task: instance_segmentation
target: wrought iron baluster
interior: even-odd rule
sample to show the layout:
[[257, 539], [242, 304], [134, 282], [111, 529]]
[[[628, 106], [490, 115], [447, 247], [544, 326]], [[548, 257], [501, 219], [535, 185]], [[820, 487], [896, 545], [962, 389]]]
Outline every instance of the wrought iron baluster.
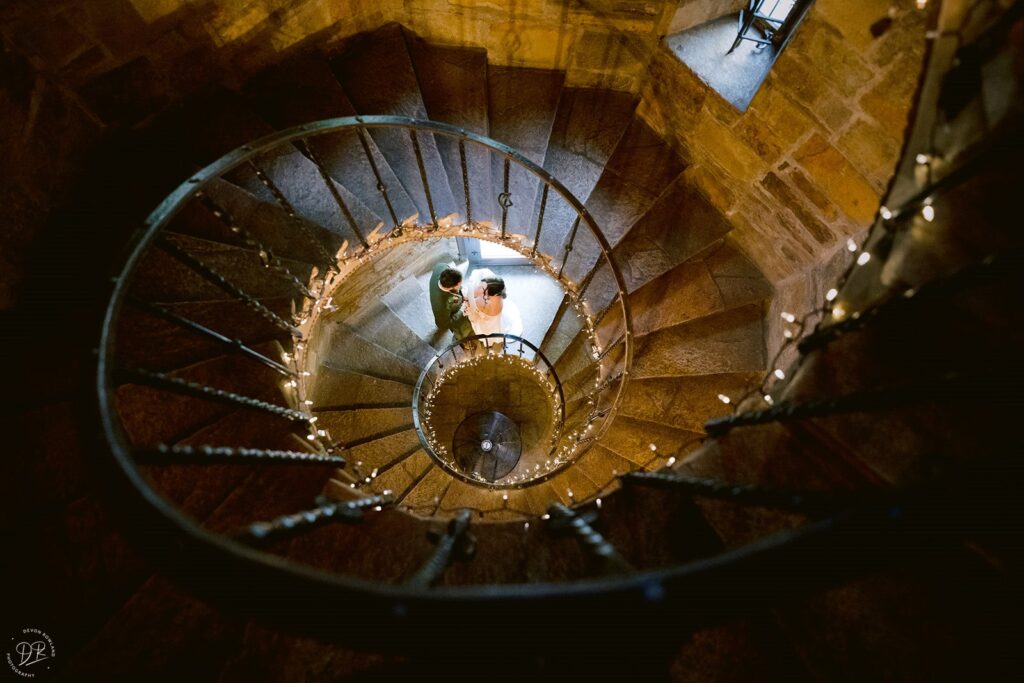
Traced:
[[315, 165], [324, 183], [353, 233], [364, 248], [369, 248], [368, 242], [359, 227], [347, 204], [344, 200], [330, 175], [312, 146], [304, 139], [299, 139], [294, 143]]
[[510, 159], [505, 156], [503, 170], [503, 191], [499, 194], [498, 201], [502, 209], [500, 234], [503, 241], [506, 237], [507, 229], [507, 217], [508, 209], [513, 205], [509, 188], [510, 164]]
[[297, 214], [293, 206], [277, 185], [263, 169], [257, 165], [254, 159], [249, 159], [247, 163], [258, 179], [271, 194], [280, 207], [289, 217], [291, 223], [297, 230], [319, 253], [325, 264], [332, 270], [337, 270], [336, 258], [329, 253], [320, 240], [311, 232], [306, 224]]
[[437, 582], [441, 577], [446, 569], [457, 559], [470, 559], [475, 552], [475, 538], [468, 532], [471, 518], [471, 511], [467, 509], [462, 509], [457, 514], [455, 518], [451, 519], [442, 533], [431, 534], [436, 538], [437, 546], [432, 554], [416, 574], [407, 581], [409, 587], [428, 588]]
[[544, 181], [543, 187], [535, 236], [531, 255], [536, 256], [541, 237], [543, 222], [545, 214], [548, 195], [550, 187], [548, 183]]
[[563, 248], [564, 253], [562, 262], [559, 268], [557, 276], [560, 280], [570, 254], [572, 252], [577, 231], [582, 217], [578, 214], [573, 224], [568, 237]]
[[247, 306], [282, 330], [301, 339], [302, 335], [301, 331], [281, 318], [257, 299], [229, 281], [226, 277], [213, 268], [191, 254], [165, 236], [159, 236], [155, 242], [156, 246], [190, 268], [209, 282], [234, 296]]
[[705, 422], [705, 431], [712, 436], [720, 436], [737, 427], [762, 425], [773, 422], [783, 422], [814, 417], [821, 417], [851, 412], [876, 411], [924, 401], [976, 401], [998, 396], [1015, 395], [1019, 387], [1012, 373], [1008, 376], [992, 376], [988, 375], [964, 376], [953, 373], [936, 380], [910, 384], [869, 389], [840, 396], [804, 401], [797, 403], [778, 403], [767, 409], [745, 412], [713, 419]]
[[238, 235], [246, 246], [257, 251], [259, 259], [263, 265], [285, 279], [307, 298], [312, 299], [317, 298], [297, 276], [288, 269], [270, 247], [265, 245], [255, 236], [236, 222], [231, 214], [211, 197], [204, 192], [198, 192], [196, 196], [208, 211], [222, 222], [233, 234]]
[[560, 503], [552, 503], [547, 510], [551, 519], [549, 527], [554, 533], [567, 533], [573, 535], [589, 554], [600, 560], [604, 565], [605, 570], [610, 573], [628, 573], [633, 571], [632, 565], [622, 557], [618, 550], [597, 531], [593, 528], [592, 524], [597, 518], [596, 512], [578, 513]]
[[255, 360], [285, 376], [296, 377], [296, 373], [286, 366], [269, 358], [249, 347], [240, 339], [226, 336], [199, 323], [171, 311], [156, 304], [140, 300], [134, 297], [128, 297], [127, 302], [134, 306], [151, 314], [187, 329], [192, 330]]
[[464, 139], [460, 138], [459, 143], [460, 160], [466, 208], [466, 221], [467, 225], [472, 223], [472, 208], [470, 192], [470, 186], [468, 168]]
[[410, 128], [409, 133], [413, 146], [422, 184], [424, 189], [432, 226], [437, 230], [439, 227], [433, 201], [428, 178], [416, 129]]
[[133, 382], [182, 394], [206, 399], [217, 402], [265, 412], [299, 423], [310, 424], [312, 416], [287, 407], [176, 377], [163, 373], [141, 368], [123, 368], [116, 371], [119, 378], [124, 381]]
[[318, 499], [316, 508], [287, 515], [283, 515], [268, 522], [257, 522], [234, 534], [234, 539], [246, 542], [261, 542], [270, 538], [298, 532], [329, 521], [338, 521], [355, 522], [362, 518], [364, 510], [368, 508], [375, 508], [390, 504], [391, 496], [372, 496], [365, 498], [344, 502], [329, 502]]
[[357, 128], [357, 134], [367, 160], [375, 177], [377, 190], [380, 192], [388, 210], [392, 223], [393, 229], [398, 229], [400, 224], [391, 201], [389, 197], [386, 185], [383, 181], [381, 174], [366, 137], [366, 132], [364, 128]]
[[673, 473], [657, 472], [632, 472], [619, 476], [624, 484], [642, 485], [679, 491], [685, 495], [729, 500], [740, 504], [770, 508], [815, 515], [822, 514], [831, 514], [867, 501], [863, 496], [859, 497], [844, 493], [806, 492], [786, 491], [766, 489], [751, 485], [732, 483], [714, 479], [689, 477]]
[[280, 463], [285, 464], [304, 463], [317, 465], [332, 464], [343, 466], [347, 463], [342, 456], [297, 451], [226, 447], [209, 445], [195, 446], [160, 443], [153, 447], [136, 452], [141, 458], [151, 462], [174, 463], [209, 463], [243, 461], [257, 461], [263, 463]]

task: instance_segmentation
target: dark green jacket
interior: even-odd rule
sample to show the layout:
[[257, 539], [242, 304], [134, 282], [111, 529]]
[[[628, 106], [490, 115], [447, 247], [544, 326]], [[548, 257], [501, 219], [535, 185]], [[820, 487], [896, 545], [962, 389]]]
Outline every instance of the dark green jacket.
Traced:
[[431, 306], [436, 326], [440, 329], [450, 329], [455, 335], [457, 339], [462, 339], [473, 334], [471, 323], [462, 312], [461, 307], [464, 298], [456, 293], [446, 292], [440, 289], [439, 284], [441, 272], [449, 265], [445, 263], [439, 263], [433, 268], [432, 275], [428, 286]]

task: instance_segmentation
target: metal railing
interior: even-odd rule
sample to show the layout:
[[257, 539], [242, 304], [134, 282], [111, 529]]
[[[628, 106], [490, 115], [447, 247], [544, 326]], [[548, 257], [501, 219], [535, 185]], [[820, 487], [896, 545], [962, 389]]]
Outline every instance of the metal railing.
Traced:
[[[570, 435], [564, 434], [566, 403], [563, 386], [553, 365], [538, 347], [524, 338], [510, 334], [498, 333], [472, 336], [453, 343], [433, 356], [421, 373], [414, 388], [412, 401], [413, 423], [423, 447], [450, 475], [463, 481], [496, 489], [523, 488], [551, 478], [573, 463], [582, 451], [582, 446], [574, 441]], [[552, 419], [550, 445], [545, 451], [552, 466], [524, 476], [513, 476], [501, 483], [487, 481], [463, 471], [451, 456], [449, 449], [436, 438], [431, 422], [432, 400], [445, 384], [458, 382], [458, 373], [476, 362], [515, 358], [523, 368], [534, 375], [533, 380], [546, 388], [553, 397]], [[558, 450], [567, 447], [573, 448], [564, 458], [557, 455]]]

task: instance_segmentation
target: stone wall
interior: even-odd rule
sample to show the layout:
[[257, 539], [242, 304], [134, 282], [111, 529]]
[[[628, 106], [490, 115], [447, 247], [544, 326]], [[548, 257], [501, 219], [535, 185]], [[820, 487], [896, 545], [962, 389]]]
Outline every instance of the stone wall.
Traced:
[[667, 34], [674, 34], [700, 25], [728, 14], [737, 13], [747, 5], [746, 0], [684, 0], [678, 4], [666, 31]]
[[[782, 282], [821, 261], [849, 236], [863, 231], [870, 223], [897, 162], [923, 58], [925, 43], [925, 15], [912, 0], [817, 0], [746, 112], [741, 113], [705, 85], [662, 44], [650, 65], [639, 112], [645, 120], [672, 142], [690, 164], [702, 190], [734, 224], [733, 238], [773, 282]], [[872, 34], [872, 26], [887, 28], [878, 38]]]

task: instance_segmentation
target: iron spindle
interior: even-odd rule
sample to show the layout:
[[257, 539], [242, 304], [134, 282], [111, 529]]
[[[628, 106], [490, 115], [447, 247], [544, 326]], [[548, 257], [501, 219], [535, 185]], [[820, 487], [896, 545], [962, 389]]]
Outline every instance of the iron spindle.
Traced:
[[432, 554], [417, 573], [406, 582], [409, 587], [427, 588], [435, 584], [441, 577], [446, 569], [457, 559], [470, 559], [475, 552], [475, 538], [468, 532], [471, 518], [471, 511], [467, 509], [461, 509], [449, 522], [443, 532], [430, 534], [435, 538], [437, 546]]
[[563, 248], [564, 254], [563, 259], [558, 271], [557, 278], [561, 279], [564, 269], [570, 254], [573, 249], [574, 242], [581, 219], [581, 215], [578, 214], [573, 224], [568, 237]]
[[266, 463], [277, 463], [286, 464], [303, 463], [316, 465], [331, 464], [342, 466], [346, 464], [346, 460], [340, 456], [298, 451], [227, 447], [206, 445], [198, 446], [160, 443], [153, 447], [138, 451], [138, 455], [147, 461], [173, 464], [184, 463], [213, 463], [251, 460]]
[[313, 162], [333, 199], [349, 226], [352, 232], [364, 248], [368, 249], [369, 245], [365, 237], [360, 230], [354, 217], [332, 178], [324, 166], [318, 155], [306, 139], [299, 139], [294, 144]]
[[732, 483], [710, 478], [697, 478], [669, 472], [633, 472], [620, 475], [620, 480], [627, 484], [642, 485], [679, 491], [685, 495], [729, 500], [741, 504], [809, 514], [833, 514], [844, 508], [867, 502], [865, 498], [852, 496], [848, 493], [804, 492], [773, 490], [750, 485]]
[[439, 227], [431, 193], [428, 176], [426, 170], [421, 149], [416, 129], [410, 128], [409, 133], [413, 146], [422, 184], [424, 190], [430, 216], [432, 226], [437, 230]]
[[544, 181], [541, 199], [539, 213], [532, 252], [532, 256], [536, 256], [540, 241], [547, 200], [550, 187], [548, 183]]
[[217, 402], [261, 411], [285, 418], [291, 421], [309, 424], [312, 416], [290, 408], [258, 399], [175, 377], [163, 373], [142, 368], [121, 368], [116, 372], [125, 381], [132, 382], [167, 390], [172, 392], [206, 399]]
[[271, 194], [282, 210], [286, 212], [292, 224], [319, 253], [325, 264], [332, 270], [337, 270], [336, 258], [328, 252], [319, 239], [312, 234], [306, 224], [297, 214], [293, 206], [278, 186], [262, 168], [256, 164], [255, 159], [249, 159], [247, 163], [258, 179]]
[[467, 160], [465, 148], [465, 141], [460, 137], [459, 145], [460, 160], [466, 209], [466, 222], [467, 226], [472, 223], [472, 210], [469, 177]]
[[197, 322], [180, 315], [154, 303], [143, 301], [134, 297], [127, 297], [127, 302], [131, 305], [186, 329], [194, 331], [255, 360], [285, 376], [296, 377], [296, 373], [284, 365], [267, 357], [251, 348], [238, 338], [231, 338], [207, 327]]
[[549, 527], [554, 533], [568, 533], [574, 536], [587, 552], [602, 562], [607, 573], [628, 573], [633, 571], [633, 567], [592, 525], [598, 515], [594, 512], [579, 513], [560, 503], [552, 503], [547, 510], [551, 520]]
[[221, 221], [228, 230], [239, 237], [247, 247], [256, 250], [262, 264], [286, 280], [308, 299], [317, 299], [316, 295], [293, 273], [285, 266], [279, 257], [275, 255], [270, 247], [265, 245], [256, 237], [246, 229], [237, 223], [229, 212], [215, 200], [204, 192], [199, 192], [196, 196], [208, 211], [215, 217]]
[[283, 331], [301, 339], [302, 335], [301, 331], [281, 318], [257, 299], [229, 281], [226, 277], [172, 241], [165, 235], [160, 235], [155, 242], [155, 245], [211, 283], [232, 295]]
[[365, 509], [380, 507], [391, 503], [391, 496], [373, 496], [345, 502], [331, 502], [318, 500], [316, 508], [278, 517], [268, 522], [257, 522], [234, 534], [234, 539], [246, 542], [261, 542], [271, 538], [301, 531], [329, 521], [339, 521], [354, 522], [361, 519]]
[[501, 222], [501, 239], [505, 240], [507, 231], [507, 217], [508, 209], [513, 205], [509, 188], [510, 164], [510, 159], [505, 156], [503, 168], [503, 190], [499, 195], [498, 201], [502, 209]]
[[393, 206], [389, 197], [387, 188], [383, 180], [367, 139], [365, 129], [361, 127], [357, 129], [357, 134], [367, 160], [375, 177], [377, 190], [380, 192], [388, 210], [392, 223], [393, 229], [399, 229], [400, 223]]

